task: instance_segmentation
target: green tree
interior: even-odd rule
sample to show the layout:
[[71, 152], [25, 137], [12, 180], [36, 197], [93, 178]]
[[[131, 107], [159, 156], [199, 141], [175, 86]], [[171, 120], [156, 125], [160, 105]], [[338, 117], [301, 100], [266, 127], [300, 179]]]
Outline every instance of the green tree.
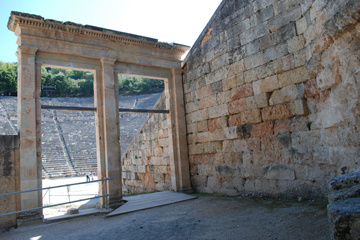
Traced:
[[10, 63], [0, 62], [0, 93], [3, 94], [7, 94], [7, 92], [17, 92], [17, 64], [15, 63]]

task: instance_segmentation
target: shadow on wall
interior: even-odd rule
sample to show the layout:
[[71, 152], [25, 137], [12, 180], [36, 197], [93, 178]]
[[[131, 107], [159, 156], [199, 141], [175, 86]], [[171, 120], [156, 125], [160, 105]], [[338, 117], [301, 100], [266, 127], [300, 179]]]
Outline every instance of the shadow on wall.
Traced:
[[[1, 181], [0, 188], [0, 193], [5, 193], [19, 191], [19, 165], [20, 161], [19, 154], [19, 135], [0, 135], [0, 177]], [[17, 193], [17, 195], [10, 195], [1, 197], [2, 201], [0, 203], [0, 214], [16, 211], [20, 202], [20, 197]], [[16, 226], [16, 222], [17, 214], [12, 215], [2, 216], [0, 219], [0, 228], [5, 227]]]

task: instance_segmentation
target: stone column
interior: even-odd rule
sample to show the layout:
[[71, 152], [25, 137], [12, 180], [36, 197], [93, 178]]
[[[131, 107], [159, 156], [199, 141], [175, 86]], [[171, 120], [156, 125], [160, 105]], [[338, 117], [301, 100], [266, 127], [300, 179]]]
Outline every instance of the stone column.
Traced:
[[[114, 206], [118, 203], [122, 203], [122, 186], [121, 169], [120, 138], [118, 103], [118, 84], [116, 75], [114, 73], [114, 67], [115, 59], [101, 59], [101, 66], [100, 71], [96, 71], [95, 88], [95, 106], [97, 107], [96, 120], [97, 153], [98, 161], [98, 178], [113, 177], [113, 180], [108, 181], [107, 188], [107, 193], [114, 193], [109, 199], [110, 203]], [[105, 194], [105, 187], [103, 183], [100, 183], [99, 190], [101, 195]], [[105, 206], [104, 199], [100, 199], [100, 205]]]
[[[37, 167], [38, 185], [37, 183], [38, 188], [42, 188], [42, 141], [41, 134], [42, 136], [41, 129], [41, 103], [40, 99], [41, 91], [41, 64], [36, 64], [36, 92], [35, 96], [36, 112], [36, 145], [37, 153], [36, 151], [37, 157]], [[42, 191], [38, 191], [38, 202], [39, 206], [42, 206]], [[43, 209], [42, 209], [38, 211], [42, 214], [43, 213]]]
[[172, 77], [165, 86], [166, 102], [166, 107], [171, 111], [167, 118], [168, 123], [169, 135], [170, 161], [172, 184], [173, 190], [183, 192], [191, 192], [192, 190], [190, 180], [189, 163], [188, 156], [186, 132], [185, 110], [184, 107], [183, 91], [182, 76], [181, 77], [182, 69], [172, 69], [171, 71]]
[[[20, 137], [20, 190], [24, 190], [35, 189], [41, 187], [41, 149], [39, 153], [37, 148], [41, 142], [38, 138], [40, 134], [40, 130], [41, 124], [38, 124], [38, 116], [41, 109], [38, 97], [40, 89], [38, 87], [36, 80], [41, 81], [41, 77], [36, 77], [37, 74], [41, 74], [41, 68], [39, 73], [37, 73], [35, 63], [35, 56], [37, 49], [31, 47], [19, 46], [17, 55], [18, 57], [18, 133]], [[21, 194], [21, 209], [25, 210], [26, 209], [42, 206], [41, 191]]]

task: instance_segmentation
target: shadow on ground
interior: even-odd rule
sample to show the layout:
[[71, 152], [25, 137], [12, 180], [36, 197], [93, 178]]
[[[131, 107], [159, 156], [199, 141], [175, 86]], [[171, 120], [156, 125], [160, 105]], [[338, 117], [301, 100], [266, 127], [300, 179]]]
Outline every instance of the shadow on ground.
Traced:
[[16, 229], [3, 230], [1, 239], [122, 239], [252, 239], [282, 239], [286, 240], [297, 239], [329, 239], [329, 228], [326, 213], [326, 202], [322, 200], [314, 201], [304, 201], [300, 202], [268, 198], [264, 198], [206, 196], [198, 194], [198, 199], [126, 214], [105, 219], [105, 214], [101, 214], [54, 223], [29, 226]]

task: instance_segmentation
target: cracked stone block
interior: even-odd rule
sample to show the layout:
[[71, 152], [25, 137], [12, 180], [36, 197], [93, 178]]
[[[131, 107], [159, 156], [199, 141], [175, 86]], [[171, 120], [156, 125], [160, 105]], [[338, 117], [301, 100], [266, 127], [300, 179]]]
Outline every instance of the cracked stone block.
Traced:
[[327, 209], [331, 227], [331, 239], [338, 240], [353, 239], [355, 240], [360, 239], [360, 198], [349, 198], [351, 199], [340, 200], [335, 202], [328, 205]]

